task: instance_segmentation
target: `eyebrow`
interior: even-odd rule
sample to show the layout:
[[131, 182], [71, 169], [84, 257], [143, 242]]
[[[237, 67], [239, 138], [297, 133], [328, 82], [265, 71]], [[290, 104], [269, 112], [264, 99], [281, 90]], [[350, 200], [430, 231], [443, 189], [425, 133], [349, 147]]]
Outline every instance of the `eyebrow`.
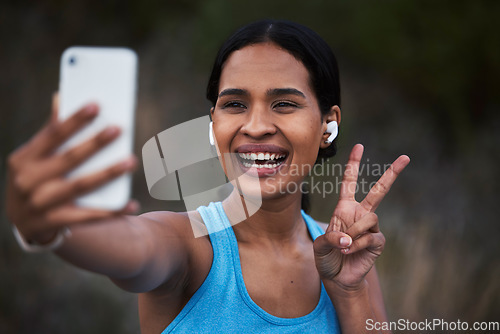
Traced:
[[265, 93], [269, 96], [274, 96], [289, 95], [293, 95], [298, 96], [304, 98], [306, 98], [305, 94], [298, 90], [294, 88], [273, 88], [275, 89], [270, 89]]
[[224, 96], [234, 95], [243, 96], [248, 96], [249, 94], [247, 90], [235, 88], [228, 88], [219, 93], [218, 97], [220, 98]]
[[[294, 88], [276, 88], [272, 89], [268, 89], [266, 93], [266, 95], [270, 96], [293, 95], [298, 96], [304, 98], [306, 98], [305, 94], [298, 90]], [[250, 95], [248, 91], [244, 89], [232, 88], [228, 88], [219, 93], [218, 97], [221, 98], [220, 97], [232, 95], [243, 96], [248, 96]]]

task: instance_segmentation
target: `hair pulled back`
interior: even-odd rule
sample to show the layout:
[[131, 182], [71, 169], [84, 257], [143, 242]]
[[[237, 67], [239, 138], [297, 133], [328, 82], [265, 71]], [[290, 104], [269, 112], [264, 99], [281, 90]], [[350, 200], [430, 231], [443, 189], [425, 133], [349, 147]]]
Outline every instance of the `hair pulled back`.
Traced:
[[[327, 116], [332, 106], [336, 105], [340, 107], [340, 87], [337, 61], [329, 45], [314, 31], [300, 24], [288, 21], [266, 19], [247, 24], [236, 31], [225, 41], [217, 54], [207, 86], [206, 97], [215, 106], [218, 98], [220, 78], [225, 62], [233, 52], [250, 45], [269, 42], [274, 43], [291, 54], [305, 66], [309, 73], [311, 87], [316, 96], [321, 113]], [[336, 154], [336, 139], [334, 142], [325, 149], [319, 149], [317, 163]], [[307, 197], [303, 197], [303, 208], [308, 206]]]

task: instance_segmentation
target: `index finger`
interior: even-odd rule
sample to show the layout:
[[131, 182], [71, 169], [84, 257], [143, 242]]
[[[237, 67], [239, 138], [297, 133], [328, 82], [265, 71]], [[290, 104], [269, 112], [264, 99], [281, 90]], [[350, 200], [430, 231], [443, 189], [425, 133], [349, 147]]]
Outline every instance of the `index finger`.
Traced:
[[51, 118], [48, 124], [30, 140], [28, 144], [24, 148], [24, 153], [26, 157], [38, 158], [50, 153], [64, 142], [84, 126], [97, 115], [98, 109], [97, 105], [93, 103], [86, 105], [65, 120], [61, 121], [57, 119], [58, 109], [58, 96], [54, 95]]
[[385, 171], [383, 175], [371, 189], [361, 204], [365, 209], [371, 212], [374, 212], [390, 189], [392, 185], [398, 176], [407, 165], [411, 161], [409, 157], [405, 155], [401, 155], [392, 163], [389, 169]]
[[348, 162], [345, 169], [340, 191], [339, 199], [355, 199], [355, 195], [357, 183], [360, 161], [362, 157], [364, 149], [363, 145], [357, 143], [353, 148], [350, 154]]

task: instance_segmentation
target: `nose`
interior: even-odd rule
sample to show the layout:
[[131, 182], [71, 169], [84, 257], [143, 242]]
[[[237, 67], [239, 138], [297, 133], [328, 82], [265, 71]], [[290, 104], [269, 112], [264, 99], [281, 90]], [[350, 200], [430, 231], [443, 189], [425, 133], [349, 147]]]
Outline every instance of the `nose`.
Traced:
[[271, 112], [264, 107], [255, 106], [248, 112], [246, 117], [245, 124], [241, 127], [240, 131], [244, 134], [253, 138], [258, 139], [271, 135], [275, 134], [277, 131], [277, 129], [273, 122]]

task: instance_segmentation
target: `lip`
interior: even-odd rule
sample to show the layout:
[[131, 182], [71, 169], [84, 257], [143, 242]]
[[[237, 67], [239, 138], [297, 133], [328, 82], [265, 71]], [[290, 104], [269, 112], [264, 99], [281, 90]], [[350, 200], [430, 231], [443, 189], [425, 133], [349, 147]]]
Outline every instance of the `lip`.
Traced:
[[278, 154], [286, 154], [285, 160], [281, 162], [281, 164], [275, 167], [271, 168], [263, 167], [259, 168], [253, 167], [248, 167], [243, 164], [243, 160], [238, 157], [236, 159], [238, 165], [243, 172], [251, 176], [264, 177], [270, 176], [274, 176], [279, 171], [287, 165], [286, 163], [289, 157], [289, 151], [282, 147], [272, 144], [244, 144], [237, 147], [235, 151], [237, 153], [251, 153], [264, 152]]

